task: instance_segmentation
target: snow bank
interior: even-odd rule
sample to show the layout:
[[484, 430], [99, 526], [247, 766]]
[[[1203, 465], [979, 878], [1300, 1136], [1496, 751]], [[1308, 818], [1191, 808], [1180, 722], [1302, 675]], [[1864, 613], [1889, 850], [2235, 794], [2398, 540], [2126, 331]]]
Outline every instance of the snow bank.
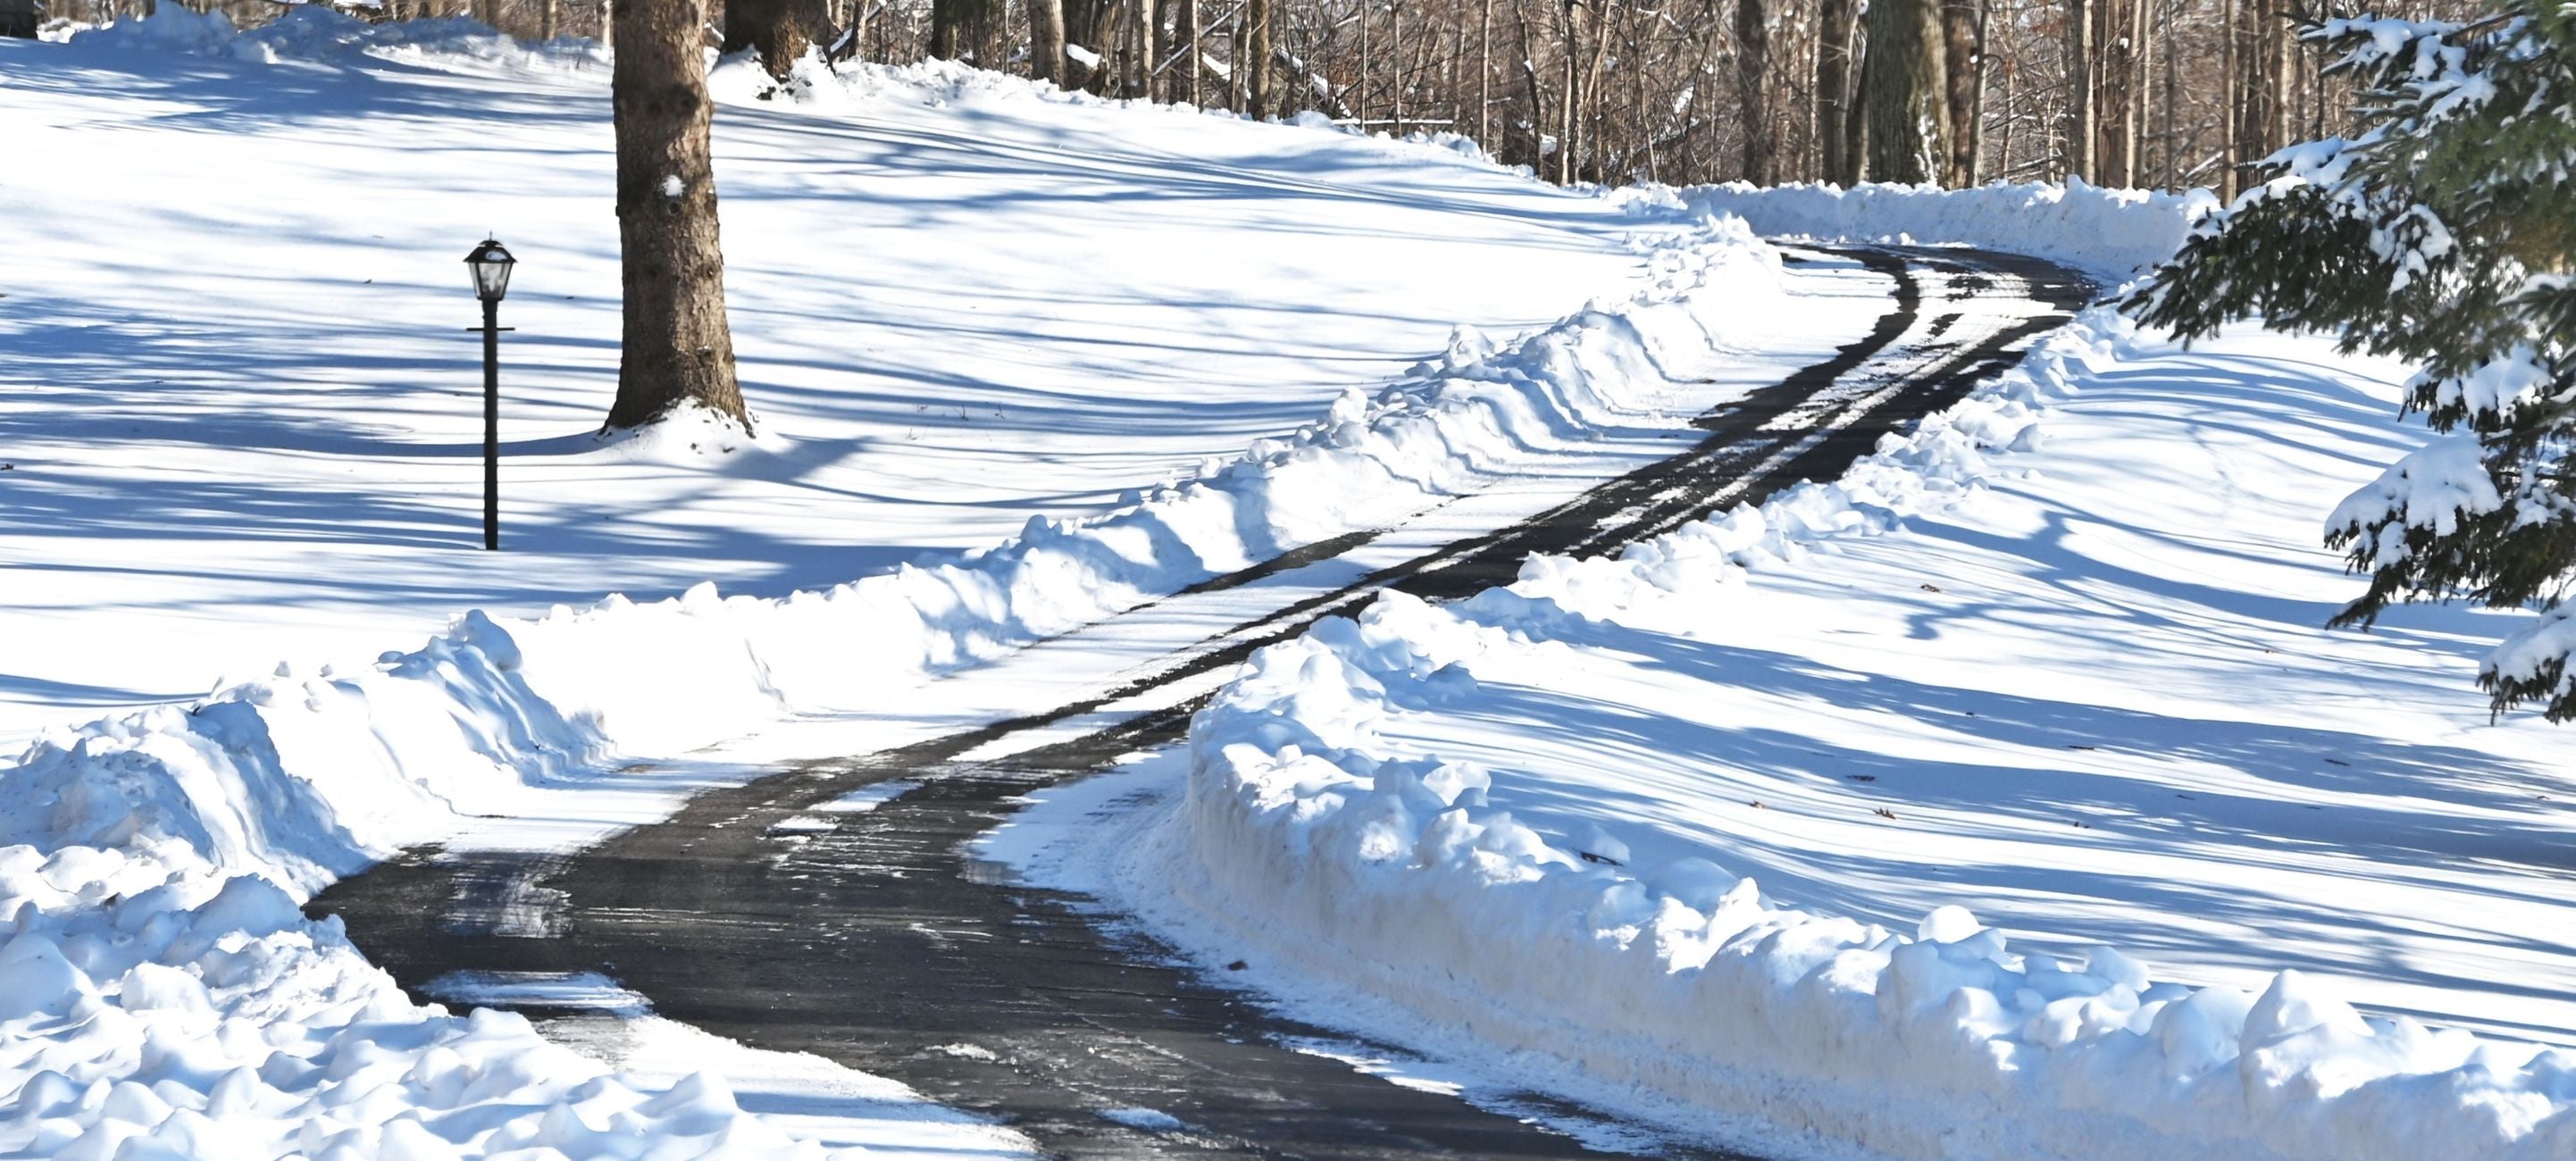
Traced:
[[1398, 519], [1507, 467], [1517, 454], [1635, 412], [1665, 342], [1709, 343], [1728, 297], [1694, 293], [1719, 273], [1737, 290], [1771, 272], [1772, 256], [1734, 223], [1717, 223], [1698, 246], [1669, 251], [1657, 287], [1627, 312], [1590, 311], [1508, 348], [1463, 331], [1447, 356], [1371, 399], [1347, 394], [1322, 421], [1093, 520], [1032, 520], [1022, 537], [956, 562], [914, 567], [780, 600], [720, 597], [710, 583], [673, 600], [638, 605], [619, 597], [526, 622], [467, 613], [445, 635], [351, 673], [281, 671], [201, 699], [42, 735], [0, 781], [0, 914], [18, 918], [0, 957], [0, 1091], [19, 1094], [0, 1118], [0, 1145], [103, 1157], [134, 1135], [188, 1156], [209, 1140], [252, 1142], [249, 1152], [408, 1157], [552, 1145], [577, 1155], [634, 1156], [648, 1138], [784, 1156], [707, 1081], [649, 1098], [550, 1048], [515, 1017], [416, 1010], [327, 923], [304, 922], [295, 899], [400, 847], [452, 835], [477, 815], [522, 815], [543, 789], [590, 781], [619, 754], [671, 755], [805, 711], [865, 705], [869, 691], [985, 659], [1201, 579], [1340, 532]]
[[1756, 187], [1741, 182], [1676, 190], [1682, 201], [1704, 212], [1741, 216], [1761, 234], [1845, 241], [1968, 245], [2036, 256], [2106, 275], [2112, 283], [2172, 256], [2195, 221], [2218, 207], [2210, 191], [2196, 189], [2185, 193], [2101, 188], [2074, 179], [2065, 184], [1996, 184], [1961, 190], [1869, 183], [1846, 190], [1822, 183]]
[[592, 41], [564, 40], [526, 45], [477, 21], [461, 17], [370, 23], [320, 6], [305, 4], [288, 8], [273, 23], [243, 31], [222, 11], [198, 13], [176, 5], [161, 5], [150, 15], [73, 31], [64, 39], [85, 45], [165, 51], [274, 64], [284, 59], [324, 60], [357, 55], [402, 56], [435, 54], [449, 60], [467, 60], [524, 67], [541, 61], [605, 68], [610, 57]]
[[1685, 1121], [1722, 1117], [1762, 1124], [1760, 1148], [1791, 1156], [1856, 1147], [1902, 1157], [2163, 1159], [2194, 1154], [2283, 1159], [2544, 1158], [2576, 1152], [2576, 1054], [2362, 1016], [2299, 972], [2280, 972], [2261, 993], [2159, 982], [2145, 966], [2106, 947], [2076, 957], [2017, 952], [1962, 908], [1938, 907], [1909, 932], [1786, 907], [1704, 857], [1630, 866], [1627, 846], [1607, 833], [1549, 837], [1488, 804], [1493, 775], [1471, 764], [1397, 755], [1378, 735], [1401, 711], [1472, 713], [1478, 686], [1462, 661], [1492, 649], [1549, 650], [1556, 625], [1662, 602], [1718, 607], [1741, 571], [1947, 504], [1989, 473], [1988, 456], [2033, 442], [2038, 408], [2068, 386], [2075, 366], [2110, 356], [2124, 324], [2097, 307], [2003, 378], [1826, 485], [1810, 485], [1603, 559], [1533, 558], [1515, 584], [1442, 609], [1400, 595], [1260, 653], [1192, 724], [1186, 801], [1163, 834], [1159, 878], [1244, 952], [1394, 1004], [1408, 1021], [1465, 1035], [1599, 1098]]
[[[654, 1096], [549, 1049], [516, 1018], [415, 1008], [328, 923], [305, 922], [295, 901], [394, 850], [463, 833], [480, 817], [543, 815], [542, 798], [559, 788], [617, 788], [620, 757], [673, 755], [802, 713], [867, 706], [873, 692], [990, 658], [1196, 582], [1347, 531], [1392, 523], [1677, 398], [1657, 364], [1668, 352], [1758, 345], [1733, 318], [1749, 294], [1776, 293], [1777, 256], [1733, 219], [1713, 219], [1645, 256], [1651, 274], [1633, 302], [1603, 303], [1513, 343], [1459, 329], [1446, 353], [1373, 395], [1347, 391], [1320, 420], [1086, 519], [1032, 519], [1020, 536], [986, 550], [773, 600], [722, 596], [708, 583], [660, 603], [609, 599], [527, 620], [468, 613], [423, 647], [360, 664], [230, 682], [205, 698], [42, 734], [0, 777], [0, 917], [16, 916], [15, 938], [0, 951], [0, 1095], [0, 1147], [104, 1157], [138, 1134], [178, 1156], [222, 1140], [254, 1155], [438, 1156], [551, 1145], [574, 1155], [693, 1155], [699, 1151], [788, 1156], [788, 1146], [703, 1079]], [[322, 45], [326, 51], [380, 51], [390, 42], [319, 10], [300, 10], [270, 29], [236, 34], [167, 5], [161, 18], [102, 32], [195, 51]], [[709, 421], [686, 415], [635, 455], [661, 454]]]
[[821, 1148], [794, 1140], [740, 1110], [720, 1079], [703, 1073], [657, 1089], [632, 1087], [589, 1058], [546, 1042], [523, 1017], [483, 1010], [462, 1018], [415, 1005], [347, 942], [337, 922], [308, 923], [285, 892], [256, 876], [223, 877], [183, 844], [162, 842], [123, 847], [0, 848], [0, 894], [16, 912], [0, 954], [0, 1077], [10, 1094], [0, 1105], [0, 1153], [73, 1160], [306, 1156], [414, 1161], [535, 1150], [566, 1157], [822, 1157]]
[[[1447, 354], [1371, 397], [1350, 390], [1318, 422], [1135, 496], [1129, 505], [1087, 519], [1031, 519], [1019, 537], [950, 562], [915, 565], [780, 599], [721, 596], [710, 582], [671, 600], [639, 604], [618, 596], [525, 621], [470, 612], [418, 651], [385, 654], [366, 672], [292, 674], [232, 685], [189, 707], [165, 706], [39, 737], [14, 767], [0, 769], [0, 839], [18, 843], [124, 845], [152, 835], [187, 843], [227, 872], [263, 874], [304, 891], [402, 846], [439, 837], [458, 815], [509, 813], [516, 795], [595, 772], [616, 755], [674, 755], [800, 713], [867, 707], [877, 692], [994, 657], [1178, 589], [1348, 531], [1384, 525], [1489, 483], [1535, 452], [1653, 410], [1670, 386], [1656, 369], [1660, 352], [1751, 343], [1726, 323], [1748, 288], [1770, 287], [1777, 257], [1731, 220], [1709, 220], [1694, 241], [1655, 252], [1656, 275], [1633, 304], [1588, 310], [1515, 344], [1500, 345], [1462, 327]], [[672, 423], [693, 429], [713, 421], [684, 415]]]

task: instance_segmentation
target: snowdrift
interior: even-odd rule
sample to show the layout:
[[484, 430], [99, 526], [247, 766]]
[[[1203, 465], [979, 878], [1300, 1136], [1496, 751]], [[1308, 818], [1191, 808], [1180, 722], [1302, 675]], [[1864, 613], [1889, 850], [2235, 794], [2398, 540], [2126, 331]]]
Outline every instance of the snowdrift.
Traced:
[[1758, 188], [1740, 183], [1684, 188], [1676, 194], [1699, 211], [1743, 217], [1759, 234], [1857, 242], [1964, 245], [2042, 257], [2108, 277], [2109, 285], [2172, 256], [2196, 221], [2218, 207], [2211, 192], [2197, 189], [2183, 193], [2098, 188], [2076, 179], [2062, 185], [2000, 183], [1964, 190], [1868, 183], [1847, 190], [1817, 183]]
[[1458, 661], [1488, 648], [1547, 649], [1553, 626], [1658, 600], [1715, 606], [1742, 570], [1948, 503], [1988, 471], [1987, 456], [2023, 440], [2072, 364], [2109, 352], [2123, 325], [2098, 307], [1998, 383], [1856, 466], [1846, 478], [1686, 528], [1613, 559], [1532, 558], [1518, 583], [1444, 609], [1392, 594], [1364, 613], [1263, 651], [1192, 725], [1187, 803], [1164, 837], [1176, 893], [1235, 939], [1311, 975], [1388, 1000], [1426, 1027], [1464, 1030], [1477, 1044], [1539, 1062], [1585, 1092], [1667, 1112], [1756, 1118], [1766, 1147], [1805, 1154], [1821, 1139], [1907, 1157], [2538, 1158], [2576, 1151], [2576, 1054], [2360, 1015], [2296, 972], [2282, 972], [2262, 994], [2157, 982], [2139, 962], [2105, 947], [2080, 957], [2017, 952], [1962, 908], [1941, 907], [1908, 932], [1773, 904], [1754, 882], [1697, 857], [1630, 867], [1628, 847], [1608, 834], [1550, 838], [1487, 804], [1493, 776], [1475, 765], [1395, 755], [1375, 734], [1391, 714], [1475, 712], [1476, 680]]
[[[306, 922], [295, 904], [323, 885], [395, 850], [472, 831], [481, 817], [547, 816], [565, 793], [669, 796], [685, 788], [619, 772], [626, 758], [677, 754], [796, 715], [866, 705], [872, 692], [985, 660], [1195, 582], [1343, 532], [1388, 523], [1510, 472], [1516, 460], [1658, 407], [1669, 386], [1655, 368], [1661, 350], [1758, 344], [1730, 330], [1730, 307], [1776, 290], [1777, 256], [1734, 220], [1712, 218], [1646, 256], [1651, 274], [1633, 302], [1604, 302], [1516, 342], [1459, 330], [1446, 354], [1372, 396], [1349, 391], [1317, 422], [1089, 519], [1032, 519], [1020, 537], [947, 563], [912, 566], [781, 599], [725, 598], [707, 583], [674, 600], [638, 604], [618, 597], [525, 620], [469, 612], [422, 648], [226, 686], [204, 698], [45, 733], [0, 774], [0, 915], [15, 918], [0, 961], [0, 1148], [80, 1157], [184, 1155], [435, 1157], [551, 1146], [579, 1156], [796, 1155], [801, 1148], [736, 1109], [721, 1085], [702, 1078], [651, 1094], [549, 1047], [518, 1017], [414, 1007], [352, 948], [335, 922]], [[516, 51], [588, 52], [579, 45], [520, 50], [467, 26], [364, 26], [310, 9], [250, 35], [165, 5], [159, 18], [89, 34], [250, 58], [423, 46], [499, 60]], [[660, 438], [720, 437], [709, 417], [688, 415]]]

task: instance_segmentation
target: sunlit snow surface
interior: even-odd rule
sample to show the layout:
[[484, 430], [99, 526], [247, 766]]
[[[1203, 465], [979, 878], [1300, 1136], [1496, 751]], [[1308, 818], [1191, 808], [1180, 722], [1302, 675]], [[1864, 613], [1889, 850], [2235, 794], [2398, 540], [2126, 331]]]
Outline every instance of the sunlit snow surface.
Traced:
[[[1460, 322], [1508, 336], [1633, 285], [1639, 221], [1608, 200], [1560, 192], [1451, 154], [1220, 117], [1040, 101], [1026, 85], [960, 70], [882, 77], [878, 95], [813, 109], [742, 99], [715, 118], [730, 317], [759, 436], [602, 448], [593, 439], [615, 386], [619, 309], [606, 65], [594, 55], [465, 45], [452, 32], [428, 48], [323, 48], [291, 38], [274, 64], [172, 48], [0, 42], [0, 124], [7, 124], [8, 284], [0, 304], [0, 629], [0, 741], [86, 720], [105, 706], [192, 696], [276, 664], [359, 661], [422, 640], [466, 607], [531, 613], [617, 591], [657, 599], [701, 581], [764, 595], [839, 583], [930, 554], [987, 546], [1036, 515], [1083, 513], [1314, 420], [1345, 387], [1373, 387], [1443, 347]], [[480, 318], [461, 259], [489, 232], [520, 259], [502, 315], [503, 553], [480, 552]]]
[[[2395, 369], [2334, 358], [2324, 342], [2242, 335], [2188, 351], [2127, 335], [2097, 312], [2091, 342], [2061, 343], [2045, 373], [1977, 398], [1886, 463], [1606, 561], [1535, 561], [1512, 588], [1442, 610], [1400, 598], [1261, 657], [1194, 722], [1190, 751], [1046, 800], [988, 851], [1049, 881], [1099, 892], [1214, 964], [1239, 959], [1306, 1018], [1345, 1023], [1664, 1120], [1795, 1151], [1802, 1134], [1913, 1153], [2161, 1157], [2190, 1146], [2304, 1157], [2561, 1156], [2576, 1135], [2576, 1055], [2529, 1042], [2576, 1043], [2572, 775], [2560, 732], [2527, 717], [2491, 725], [2473, 682], [2477, 658], [2518, 618], [2456, 609], [2405, 608], [2367, 635], [2319, 628], [2358, 585], [2317, 542], [2323, 514], [2425, 434], [2395, 419]], [[1623, 867], [1581, 861], [1606, 831]]]
[[[748, 102], [718, 117], [728, 280], [758, 437], [697, 420], [609, 446], [591, 437], [614, 380], [615, 268], [604, 63], [579, 46], [530, 53], [451, 24], [386, 27], [296, 12], [278, 35], [235, 36], [170, 5], [150, 36], [0, 45], [12, 221], [24, 230], [0, 313], [0, 737], [43, 742], [0, 779], [0, 1151], [107, 1156], [131, 1139], [181, 1153], [446, 1155], [551, 1146], [581, 1155], [808, 1155], [863, 1144], [871, 1156], [1017, 1157], [1017, 1135], [937, 1109], [903, 1087], [812, 1060], [726, 1044], [639, 1013], [642, 1004], [609, 977], [451, 978], [440, 984], [458, 1005], [509, 1002], [560, 1013], [528, 1022], [412, 1005], [328, 923], [307, 922], [294, 900], [399, 845], [427, 841], [574, 842], [750, 768], [706, 761], [632, 761], [620, 753], [667, 754], [785, 714], [775, 683], [795, 677], [746, 654], [738, 608], [699, 585], [687, 600], [610, 605], [557, 625], [591, 642], [544, 662], [510, 612], [589, 603], [611, 589], [666, 597], [705, 579], [781, 596], [1020, 534], [1041, 545], [1079, 541], [1032, 516], [1100, 510], [1162, 483], [1240, 463], [1255, 438], [1298, 435], [1329, 476], [1339, 433], [1390, 453], [1371, 416], [1410, 422], [1432, 405], [1363, 396], [1421, 360], [1481, 358], [1602, 296], [1689, 278], [1662, 242], [1706, 241], [1715, 258], [1755, 256], [1740, 228], [1721, 236], [1629, 203], [1555, 192], [1442, 149], [1372, 145], [1305, 129], [1041, 100], [1026, 86], [949, 67], [873, 76], [834, 107], [803, 112]], [[504, 316], [505, 553], [477, 551], [475, 314], [458, 258], [487, 232], [522, 260]], [[1606, 463], [1654, 452], [1678, 425], [1745, 384], [1712, 379], [1680, 397], [1658, 376], [1635, 430], [1576, 425], [1563, 439], [1610, 450]], [[659, 684], [683, 712], [602, 714], [594, 694]], [[491, 900], [503, 923], [543, 931], [543, 888]], [[890, 642], [852, 633], [817, 660], [864, 670]], [[1628, 385], [1561, 369], [1526, 395]], [[78, 726], [103, 709], [223, 689], [200, 705], [165, 705]], [[1426, 490], [1475, 474], [1460, 460], [1420, 457]], [[1184, 583], [1209, 561], [1155, 564], [1139, 583]], [[801, 631], [782, 603], [764, 624], [783, 640]], [[1341, 511], [1273, 512], [1337, 531]], [[1238, 552], [1295, 530], [1245, 526]], [[1026, 634], [1009, 602], [978, 612]], [[1255, 464], [1236, 478], [1255, 489], [1273, 477]]]

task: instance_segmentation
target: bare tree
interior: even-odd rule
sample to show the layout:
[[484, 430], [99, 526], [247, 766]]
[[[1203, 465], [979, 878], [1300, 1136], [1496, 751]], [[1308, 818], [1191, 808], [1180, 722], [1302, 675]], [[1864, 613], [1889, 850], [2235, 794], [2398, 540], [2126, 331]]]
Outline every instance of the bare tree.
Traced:
[[1978, 99], [1983, 86], [1983, 0], [1939, 0], [1945, 65], [1948, 151], [1939, 178], [1945, 186], [1962, 187], [1976, 183], [1977, 159], [1982, 141]]
[[1032, 35], [1031, 69], [1032, 77], [1064, 86], [1070, 82], [1066, 49], [1066, 24], [1063, 0], [1025, 0]]
[[2096, 161], [2097, 134], [2094, 103], [2095, 73], [2094, 0], [2068, 0], [2066, 56], [2066, 72], [2068, 92], [2065, 133], [2069, 146], [2065, 169], [2070, 176], [2091, 180], [2099, 177]]
[[1846, 148], [1845, 121], [1849, 117], [1856, 7], [1852, 0], [1821, 0], [1814, 91], [1816, 132], [1821, 148], [1820, 176], [1825, 181], [1848, 185], [1857, 179], [1858, 161]]
[[711, 107], [705, 84], [704, 0], [624, 0], [615, 11], [618, 47], [611, 77], [622, 267], [623, 327], [618, 390], [606, 423], [613, 428], [632, 428], [654, 421], [684, 402], [695, 402], [750, 426], [738, 383], [726, 309], [710, 136]]
[[764, 67], [773, 77], [784, 79], [792, 66], [818, 42], [828, 43], [831, 32], [826, 0], [726, 0], [722, 52], [731, 53], [749, 49], [758, 52]]
[[1738, 101], [1744, 121], [1742, 167], [1744, 179], [1757, 184], [1772, 184], [1778, 180], [1776, 149], [1777, 128], [1770, 104], [1770, 28], [1764, 0], [1738, 0], [1735, 31], [1738, 66]]
[[1273, 115], [1271, 87], [1273, 46], [1273, 0], [1246, 0], [1244, 53], [1235, 66], [1246, 73], [1246, 111], [1258, 118]]
[[1868, 48], [1863, 67], [1863, 111], [1867, 121], [1867, 176], [1873, 180], [1906, 183], [1937, 182], [1948, 163], [1947, 76], [1940, 0], [1872, 0], [1867, 14]]
[[1003, 17], [1002, 0], [933, 0], [931, 7], [931, 36], [929, 54], [940, 59], [971, 60], [989, 67], [1000, 62], [994, 60], [997, 28]]
[[[835, 53], [900, 63], [938, 54], [1106, 94], [1218, 105], [1270, 117], [1316, 110], [1342, 121], [1467, 133], [1495, 157], [1558, 181], [1852, 179], [1898, 173], [1872, 160], [1869, 96], [1920, 71], [1892, 7], [1860, 20], [1857, 0], [943, 0], [713, 0], [730, 46], [758, 48], [774, 69], [833, 24], [848, 24]], [[2353, 104], [2349, 81], [2319, 75], [2323, 60], [2288, 34], [2293, 9], [2348, 8], [2354, 0], [1890, 0], [1936, 13], [1941, 151], [1928, 177], [1947, 183], [2081, 177], [2110, 184], [2233, 184], [2246, 166], [2292, 138], [2338, 131]], [[613, 37], [618, 27], [609, 0], [386, 0], [388, 18], [476, 12], [512, 34]], [[2407, 0], [2397, 13], [2414, 18], [2473, 19], [2488, 0]], [[53, 0], [65, 14], [135, 5], [139, 0]], [[1922, 145], [1921, 123], [1901, 117], [1899, 153]], [[257, 20], [252, 0], [202, 0]]]

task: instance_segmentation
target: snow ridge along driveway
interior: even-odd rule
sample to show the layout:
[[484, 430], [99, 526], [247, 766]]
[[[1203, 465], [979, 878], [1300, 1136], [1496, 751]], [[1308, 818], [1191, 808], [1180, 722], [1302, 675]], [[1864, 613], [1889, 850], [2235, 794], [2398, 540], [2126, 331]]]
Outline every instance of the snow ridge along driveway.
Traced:
[[[1252, 651], [1381, 591], [1462, 596], [1508, 577], [1534, 549], [1639, 541], [1729, 495], [1758, 495], [1837, 470], [1878, 441], [2010, 363], [2087, 293], [2086, 283], [2048, 264], [1978, 253], [1809, 253], [1793, 266], [1792, 283], [1826, 290], [1877, 274], [1898, 284], [1871, 331], [1743, 400], [1714, 408], [1692, 445], [1513, 524], [1423, 546], [1414, 524], [1244, 586], [1199, 589], [940, 683], [971, 686], [1048, 651], [1131, 651], [1191, 622], [1162, 616], [1186, 605], [1217, 627], [1044, 711], [843, 759], [786, 764], [772, 777], [695, 796], [679, 814], [565, 855], [416, 853], [338, 883], [314, 900], [410, 986], [435, 990], [457, 974], [608, 975], [665, 1014], [764, 1046], [817, 1052], [916, 1084], [952, 1103], [1004, 1116], [1054, 1151], [1118, 1159], [1275, 1151], [1297, 1156], [1475, 1158], [1574, 1155], [1576, 1143], [1519, 1124], [1535, 1102], [1521, 1094], [1490, 1115], [1364, 1077], [1312, 1047], [1320, 1029], [1271, 1021], [1224, 988], [1177, 978], [1157, 951], [1106, 938], [1063, 898], [1000, 881], [959, 847], [1020, 804], [1019, 792], [1096, 771], [1135, 749], [1175, 743], [1208, 684]], [[1180, 1127], [1129, 1120], [1101, 1119], [1134, 1108], [1157, 1109]], [[1232, 626], [1218, 616], [1244, 599], [1261, 611]], [[1352, 566], [1390, 551], [1410, 554], [1355, 574]]]
[[[818, 1152], [767, 1113], [830, 1090], [877, 1108], [872, 1145], [1007, 1156], [1019, 1142], [830, 1069], [776, 1071], [761, 1094], [670, 1073], [693, 1049], [616, 1048], [640, 1075], [552, 1052], [518, 1019], [413, 1006], [327, 922], [304, 921], [295, 904], [331, 879], [410, 843], [585, 835], [654, 815], [717, 774], [632, 763], [873, 697], [1318, 538], [1392, 522], [1502, 481], [1666, 454], [1692, 417], [1768, 374], [1668, 373], [1788, 332], [1817, 339], [1843, 316], [1780, 295], [1775, 255], [1736, 224], [1657, 202], [1551, 192], [1455, 154], [1212, 118], [1086, 108], [958, 69], [872, 72], [886, 99], [854, 115], [732, 110], [720, 121], [737, 314], [764, 436], [689, 421], [616, 447], [592, 442], [615, 312], [572, 291], [614, 284], [601, 75], [578, 48], [529, 52], [455, 26], [375, 31], [310, 8], [253, 37], [168, 5], [140, 38], [115, 31], [65, 45], [1, 43], [0, 113], [52, 162], [12, 171], [14, 205], [37, 235], [0, 334], [22, 379], [8, 473], [8, 542], [42, 565], [10, 569], [11, 693], [38, 706], [149, 692], [123, 672], [15, 669], [197, 658], [207, 640], [300, 654], [200, 698], [45, 731], [0, 776], [0, 1150], [111, 1156], [119, 1147], [428, 1156], [491, 1150]], [[505, 214], [524, 262], [506, 321], [521, 327], [508, 381], [559, 434], [512, 445], [502, 555], [470, 550], [469, 447], [462, 341], [422, 319], [468, 311], [450, 246], [495, 226], [445, 150], [520, 162]], [[536, 617], [476, 610], [418, 648], [350, 657], [346, 630], [500, 594], [512, 608], [636, 581], [668, 592], [712, 567], [779, 595], [604, 602]], [[1121, 282], [1076, 251], [1095, 220], [1164, 240], [1196, 233], [1236, 265], [1214, 273], [1140, 244]], [[260, 195], [172, 208], [151, 191], [218, 158], [260, 178]], [[823, 277], [803, 279], [819, 246], [845, 231], [926, 242]], [[899, 569], [847, 545], [941, 545], [985, 548]], [[577, 976], [454, 993], [613, 996]], [[968, 324], [1012, 286], [1048, 320]], [[1424, 300], [1499, 324], [1499, 341], [1415, 313]], [[150, 651], [97, 651], [91, 609]], [[1016, 251], [989, 244], [1014, 217], [1053, 243]], [[1395, 263], [1353, 300], [1325, 274]], [[1556, 323], [1522, 314], [1536, 285], [1562, 310], [1606, 296]], [[370, 212], [316, 227], [279, 218], [336, 203]], [[142, 267], [72, 242], [105, 236], [156, 257]], [[690, 550], [721, 528], [740, 555], [711, 565]], [[867, 195], [889, 173], [930, 197], [931, 203]], [[908, 230], [852, 217], [859, 207], [906, 215]], [[969, 491], [951, 506], [870, 502]], [[854, 302], [893, 317], [853, 333]], [[398, 147], [368, 130], [402, 116]], [[959, 414], [927, 414], [932, 386]]]
[[[2034, 1158], [2559, 1158], [2576, 1150], [2576, 1052], [2430, 1026], [2414, 1014], [2561, 1039], [2576, 1031], [2550, 986], [2576, 958], [2564, 935], [2569, 786], [2561, 737], [2529, 722], [2489, 728], [2469, 677], [2500, 616], [2411, 609], [2369, 639], [2316, 630], [2347, 587], [2315, 531], [2334, 499], [2419, 435], [2394, 423], [2391, 390], [2352, 365], [2312, 364], [2324, 345], [2264, 339], [2198, 360], [2138, 339], [2098, 309], [2003, 380], [1844, 475], [1603, 558], [1533, 558], [1516, 584], [1446, 607], [1395, 596], [1263, 653], [1194, 720], [1182, 796], [1140, 770], [1124, 792], [1163, 802], [1100, 825], [1116, 786], [1063, 798], [1089, 835], [1038, 861], [1051, 881], [1092, 886], [1207, 962], [1248, 958], [1290, 1006], [1571, 1095], [1785, 1155]], [[2008, 916], [2015, 940], [1950, 901], [1973, 898]], [[2152, 936], [2158, 967], [2103, 945]], [[2267, 958], [2335, 971], [2260, 973]]]

